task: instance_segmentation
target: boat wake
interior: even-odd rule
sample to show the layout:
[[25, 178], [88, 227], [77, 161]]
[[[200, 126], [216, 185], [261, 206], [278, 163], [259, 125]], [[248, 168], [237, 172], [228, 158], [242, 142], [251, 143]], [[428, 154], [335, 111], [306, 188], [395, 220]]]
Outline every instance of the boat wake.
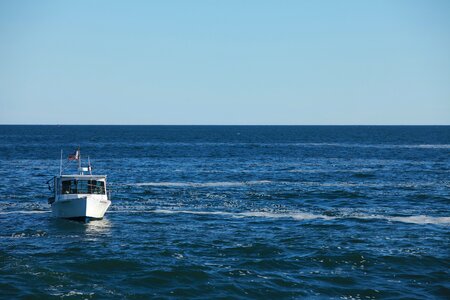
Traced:
[[389, 216], [376, 215], [372, 216], [359, 216], [355, 218], [366, 219], [383, 219], [388, 221], [395, 222], [409, 223], [423, 225], [427, 224], [446, 225], [450, 225], [450, 217], [435, 217], [423, 215], [409, 216]]
[[335, 218], [330, 216], [313, 214], [301, 212], [293, 213], [277, 213], [261, 211], [236, 212], [234, 213], [230, 212], [218, 211], [200, 211], [178, 210], [163, 210], [159, 209], [150, 212], [165, 214], [182, 213], [186, 214], [209, 215], [220, 215], [238, 218], [249, 217], [265, 218], [280, 219], [287, 219], [304, 220], [323, 219], [328, 220]]
[[0, 215], [19, 214], [38, 214], [49, 213], [52, 211], [27, 211], [21, 210], [23, 211], [0, 211]]
[[[111, 213], [142, 213], [165, 214], [180, 214], [203, 215], [220, 216], [234, 218], [259, 218], [282, 219], [305, 220], [328, 220], [349, 219], [372, 220], [383, 220], [391, 222], [398, 222], [422, 225], [430, 224], [441, 225], [450, 225], [450, 217], [436, 217], [424, 215], [400, 216], [396, 216], [356, 214], [346, 214], [338, 216], [331, 216], [320, 214], [315, 214], [303, 212], [279, 212], [257, 211], [232, 212], [222, 211], [209, 211], [187, 210], [165, 209], [143, 210], [137, 209], [121, 209], [109, 211]], [[25, 214], [42, 214], [51, 213], [51, 211], [31, 211], [22, 210], [18, 211], [0, 211], [0, 215]]]
[[308, 220], [329, 220], [350, 219], [373, 220], [383, 220], [391, 222], [396, 222], [409, 223], [423, 225], [429, 224], [442, 225], [450, 225], [450, 217], [435, 217], [423, 215], [407, 216], [396, 216], [374, 215], [351, 214], [339, 216], [331, 216], [320, 214], [315, 214], [303, 212], [291, 212], [281, 213], [262, 211], [231, 212], [221, 211], [208, 211], [186, 210], [156, 209], [154, 210], [121, 210], [111, 211], [111, 213], [143, 213], [166, 214], [183, 214], [200, 215], [221, 216], [233, 218], [262, 218], [279, 219]]
[[206, 182], [202, 183], [190, 182], [154, 182], [134, 183], [126, 184], [132, 186], [143, 186], [166, 187], [227, 187], [240, 186], [257, 185], [268, 184], [272, 181], [264, 180], [260, 180], [258, 181], [253, 181], [231, 182]]

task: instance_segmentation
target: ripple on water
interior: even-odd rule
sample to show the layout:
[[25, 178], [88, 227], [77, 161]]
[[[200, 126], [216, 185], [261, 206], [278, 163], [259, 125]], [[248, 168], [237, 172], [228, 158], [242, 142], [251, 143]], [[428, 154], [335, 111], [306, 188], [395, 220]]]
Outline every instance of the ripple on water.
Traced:
[[[445, 298], [450, 293], [448, 282], [450, 266], [448, 253], [450, 217], [448, 213], [449, 127], [278, 127], [194, 127], [50, 126], [0, 127], [0, 173], [2, 177], [0, 188], [0, 298], [109, 299], [183, 298], [286, 299], [310, 298], [317, 299], [424, 299]], [[46, 199], [45, 172], [51, 164], [57, 173], [60, 149], [70, 151], [79, 144], [90, 157], [96, 171], [107, 173], [114, 201], [104, 220], [85, 224], [53, 219]]]

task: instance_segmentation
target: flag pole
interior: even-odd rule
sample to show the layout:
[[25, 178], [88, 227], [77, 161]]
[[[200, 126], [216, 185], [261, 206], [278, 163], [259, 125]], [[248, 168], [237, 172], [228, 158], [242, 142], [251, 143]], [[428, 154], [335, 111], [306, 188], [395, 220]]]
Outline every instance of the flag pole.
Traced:
[[61, 149], [60, 164], [60, 177], [62, 174], [62, 162], [63, 154], [63, 150]]

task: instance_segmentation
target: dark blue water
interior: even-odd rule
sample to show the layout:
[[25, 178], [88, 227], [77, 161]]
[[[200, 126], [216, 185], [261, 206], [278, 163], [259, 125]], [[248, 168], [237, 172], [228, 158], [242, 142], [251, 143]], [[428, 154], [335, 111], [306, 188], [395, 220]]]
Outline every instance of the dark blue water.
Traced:
[[[249, 126], [0, 126], [0, 298], [20, 298], [72, 299], [223, 298], [246, 299], [258, 298], [413, 299], [448, 299], [450, 295], [450, 127], [437, 127]], [[107, 174], [113, 194], [113, 204], [104, 219], [86, 224], [51, 218], [47, 202], [48, 192], [45, 182], [58, 172], [60, 148], [67, 154], [79, 145], [83, 155], [90, 155], [96, 173]]]

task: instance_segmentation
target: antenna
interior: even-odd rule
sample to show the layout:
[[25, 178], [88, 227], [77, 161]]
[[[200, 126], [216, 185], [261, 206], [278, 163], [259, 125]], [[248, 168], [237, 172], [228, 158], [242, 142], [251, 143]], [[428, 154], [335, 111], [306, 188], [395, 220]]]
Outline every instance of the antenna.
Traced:
[[81, 167], [81, 156], [80, 145], [78, 148], [78, 152], [79, 158], [78, 156], [78, 161], [79, 169], [78, 167], [80, 174], [80, 175], [84, 175], [83, 174]]
[[88, 169], [90, 173], [91, 176], [92, 174], [92, 169], [89, 156], [88, 157]]

